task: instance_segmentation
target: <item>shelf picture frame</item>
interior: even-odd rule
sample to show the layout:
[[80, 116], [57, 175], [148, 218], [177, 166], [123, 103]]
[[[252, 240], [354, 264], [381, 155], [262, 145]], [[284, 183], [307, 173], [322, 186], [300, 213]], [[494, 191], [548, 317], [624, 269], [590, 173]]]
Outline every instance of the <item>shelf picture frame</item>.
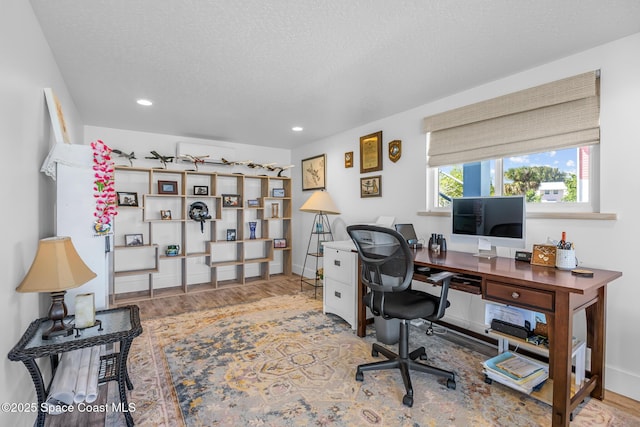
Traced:
[[255, 208], [260, 207], [260, 203], [258, 199], [248, 199], [247, 202], [247, 207], [250, 207]]
[[376, 176], [369, 176], [360, 178], [360, 188], [361, 198], [376, 197], [382, 197], [381, 186], [381, 174]]
[[158, 194], [164, 194], [177, 195], [178, 193], [178, 185], [177, 181], [158, 180], [157, 185], [158, 190]]
[[144, 245], [144, 241], [143, 234], [125, 234], [124, 236], [125, 246], [130, 247], [138, 246], [142, 246]]
[[240, 199], [240, 195], [238, 194], [222, 194], [223, 207], [240, 207], [241, 205]]
[[117, 202], [118, 206], [138, 207], [138, 196], [136, 192], [117, 192]]
[[285, 197], [285, 189], [283, 188], [273, 188], [272, 191], [272, 197]]
[[198, 195], [207, 196], [209, 193], [209, 188], [208, 186], [200, 185], [194, 185], [193, 188], [193, 193], [194, 195]]
[[161, 219], [164, 220], [171, 220], [172, 218], [172, 214], [171, 210], [161, 210], [160, 213]]
[[365, 173], [379, 171], [383, 170], [382, 161], [382, 130], [368, 135], [360, 137], [360, 173]]
[[305, 191], [325, 189], [326, 187], [326, 154], [322, 154], [316, 156], [304, 159], [301, 161], [302, 171], [302, 190]]
[[236, 229], [227, 229], [226, 232], [226, 240], [229, 241], [236, 241], [237, 236]]
[[286, 248], [287, 246], [287, 240], [284, 238], [275, 238], [273, 241], [274, 248]]

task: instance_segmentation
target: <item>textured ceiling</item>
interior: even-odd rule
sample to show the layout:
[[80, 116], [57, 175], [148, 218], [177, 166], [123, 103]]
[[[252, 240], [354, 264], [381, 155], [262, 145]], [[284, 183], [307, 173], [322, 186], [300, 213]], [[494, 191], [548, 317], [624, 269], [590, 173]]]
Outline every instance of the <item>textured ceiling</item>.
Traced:
[[[100, 126], [287, 148], [292, 148], [440, 98], [640, 31], [640, 1], [628, 0], [270, 0], [30, 0], [75, 103], [87, 125]], [[143, 97], [154, 101], [152, 108], [139, 107], [134, 100]], [[305, 132], [293, 133], [291, 126], [302, 125]]]

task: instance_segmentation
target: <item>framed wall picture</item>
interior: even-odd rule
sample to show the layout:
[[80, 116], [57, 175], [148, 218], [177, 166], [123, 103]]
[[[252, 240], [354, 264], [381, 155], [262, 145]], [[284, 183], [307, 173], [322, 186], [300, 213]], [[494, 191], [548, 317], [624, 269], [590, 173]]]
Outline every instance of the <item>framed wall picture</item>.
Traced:
[[47, 104], [56, 142], [70, 144], [71, 142], [64, 116], [61, 103], [51, 88], [45, 88], [44, 91]]
[[381, 131], [361, 137], [360, 140], [360, 172], [363, 173], [378, 171], [382, 170], [382, 131]]
[[302, 160], [302, 191], [325, 189], [326, 187], [326, 154], [320, 155]]
[[118, 206], [127, 206], [138, 207], [138, 198], [137, 193], [133, 192], [117, 192], [117, 202]]
[[178, 194], [178, 189], [177, 182], [175, 181], [170, 181], [158, 180], [157, 187], [158, 185], [158, 194]]
[[283, 238], [277, 238], [273, 240], [274, 244], [274, 248], [286, 248], [287, 246], [287, 240]]
[[360, 182], [361, 198], [370, 197], [381, 197], [381, 174], [376, 176], [372, 176], [364, 177], [360, 178]]
[[209, 191], [208, 186], [194, 185], [193, 188], [193, 194], [196, 195], [208, 195]]
[[125, 234], [124, 239], [125, 237], [125, 246], [142, 246], [143, 244], [143, 234]]
[[224, 207], [239, 207], [240, 205], [240, 195], [236, 194], [222, 194], [223, 206]]
[[344, 166], [345, 168], [349, 168], [353, 167], [353, 151], [349, 152], [346, 152], [344, 155]]

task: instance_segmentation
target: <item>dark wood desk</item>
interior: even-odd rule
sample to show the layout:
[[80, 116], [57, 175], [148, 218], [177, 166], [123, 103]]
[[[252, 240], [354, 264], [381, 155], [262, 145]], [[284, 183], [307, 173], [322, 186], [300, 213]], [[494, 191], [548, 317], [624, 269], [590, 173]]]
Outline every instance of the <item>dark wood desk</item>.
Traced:
[[[552, 412], [552, 426], [569, 426], [571, 413], [589, 394], [601, 401], [604, 397], [604, 388], [606, 329], [606, 284], [622, 276], [621, 272], [588, 268], [594, 272], [594, 278], [577, 277], [568, 272], [548, 267], [536, 266], [506, 258], [483, 259], [468, 253], [450, 251], [435, 255], [426, 249], [415, 250], [414, 264], [418, 266], [425, 266], [480, 277], [481, 298], [487, 300], [541, 312], [546, 315], [549, 332], [550, 349], [549, 360], [550, 377], [553, 383]], [[571, 393], [573, 313], [585, 309], [587, 332], [587, 345], [591, 350], [590, 376], [575, 393]], [[359, 307], [357, 334], [364, 337], [366, 324], [365, 307]], [[362, 301], [362, 294], [366, 291], [360, 282], [358, 298]], [[420, 276], [414, 275], [415, 280], [420, 280]]]

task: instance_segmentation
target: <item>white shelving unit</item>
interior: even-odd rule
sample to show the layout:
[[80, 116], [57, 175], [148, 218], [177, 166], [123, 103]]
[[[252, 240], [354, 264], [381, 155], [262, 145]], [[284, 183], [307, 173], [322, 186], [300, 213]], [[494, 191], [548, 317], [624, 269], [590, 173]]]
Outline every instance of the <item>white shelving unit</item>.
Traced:
[[[292, 237], [291, 214], [291, 179], [287, 177], [259, 176], [200, 171], [140, 168], [116, 166], [116, 191], [138, 194], [138, 206], [120, 206], [115, 221], [115, 282], [110, 296], [111, 304], [234, 286], [243, 285], [254, 279], [269, 279], [271, 274], [291, 275], [291, 245]], [[195, 202], [205, 202], [211, 218], [202, 223], [189, 218], [189, 208]], [[143, 246], [125, 246], [125, 237], [129, 234], [140, 234], [143, 238]], [[175, 182], [176, 194], [160, 194], [159, 181]], [[233, 206], [225, 205], [223, 196], [227, 194], [236, 195], [238, 203]], [[177, 255], [166, 255], [168, 245], [179, 246]], [[255, 238], [251, 238], [249, 222], [256, 222]], [[171, 211], [171, 219], [163, 219], [160, 211]], [[234, 230], [235, 240], [227, 240], [227, 230]], [[271, 204], [278, 204], [278, 215], [272, 214]], [[255, 200], [254, 206], [247, 206], [248, 199]], [[203, 193], [195, 193], [196, 186], [200, 189]]]

